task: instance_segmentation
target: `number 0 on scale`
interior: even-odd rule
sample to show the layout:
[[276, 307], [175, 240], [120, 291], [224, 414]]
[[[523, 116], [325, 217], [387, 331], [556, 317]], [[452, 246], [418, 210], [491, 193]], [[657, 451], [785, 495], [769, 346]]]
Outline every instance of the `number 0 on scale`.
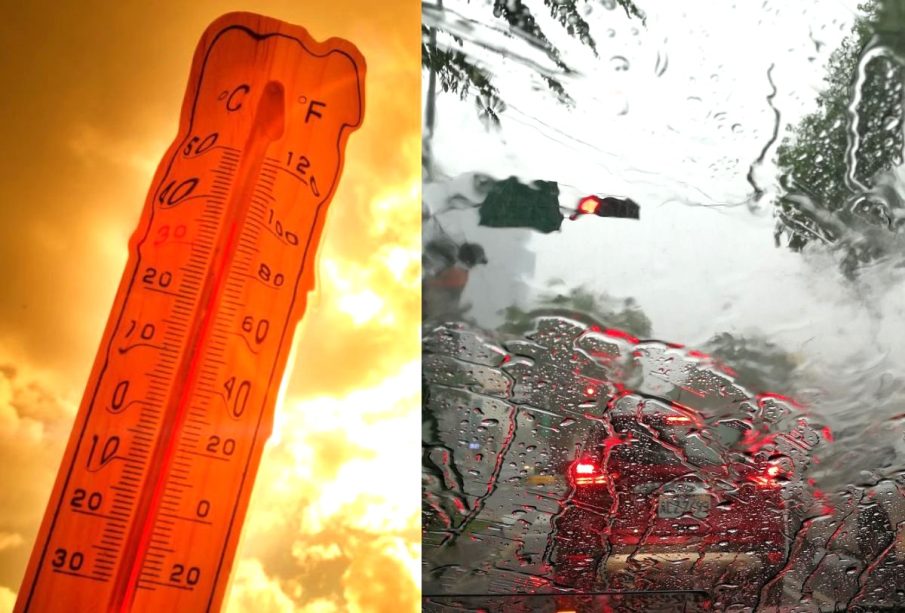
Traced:
[[232, 13], [219, 18], [204, 32], [195, 54], [183, 104], [179, 132], [158, 167], [138, 226], [131, 239], [129, 258], [16, 603], [16, 612], [219, 611], [262, 450], [272, 428], [274, 406], [296, 325], [304, 312], [308, 290], [313, 288], [316, 251], [327, 208], [339, 181], [346, 141], [363, 120], [365, 62], [355, 46], [339, 38], [317, 43], [303, 28], [248, 13]]

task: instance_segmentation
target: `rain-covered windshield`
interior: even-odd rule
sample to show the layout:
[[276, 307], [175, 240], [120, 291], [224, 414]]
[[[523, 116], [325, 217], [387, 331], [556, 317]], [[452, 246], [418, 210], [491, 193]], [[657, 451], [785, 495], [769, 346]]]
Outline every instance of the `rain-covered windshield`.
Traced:
[[904, 610], [905, 606], [905, 145], [905, 0], [719, 2], [656, 0], [446, 0], [422, 5], [425, 122], [423, 212], [423, 606], [430, 611]]

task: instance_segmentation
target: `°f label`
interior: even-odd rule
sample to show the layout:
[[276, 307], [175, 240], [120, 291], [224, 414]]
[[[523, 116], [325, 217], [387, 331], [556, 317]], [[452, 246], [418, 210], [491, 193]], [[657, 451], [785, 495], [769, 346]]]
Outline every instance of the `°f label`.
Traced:
[[355, 46], [339, 38], [317, 43], [303, 28], [253, 14], [233, 12], [218, 19], [204, 32], [195, 54], [183, 104], [178, 135], [158, 167], [138, 226], [130, 241], [130, 255], [18, 597], [15, 611], [216, 611], [220, 607], [262, 449], [272, 427], [273, 411], [294, 331], [314, 282], [315, 255], [325, 215], [341, 174], [346, 139], [363, 120], [365, 62]]

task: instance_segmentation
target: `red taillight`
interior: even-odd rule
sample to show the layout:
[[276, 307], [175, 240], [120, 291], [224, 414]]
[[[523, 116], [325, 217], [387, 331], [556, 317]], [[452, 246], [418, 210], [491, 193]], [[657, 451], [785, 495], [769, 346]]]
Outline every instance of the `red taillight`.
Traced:
[[781, 487], [781, 481], [785, 480], [788, 476], [784, 469], [779, 465], [775, 464], [770, 464], [760, 473], [756, 473], [750, 476], [749, 480], [753, 482], [759, 487], [767, 489], [775, 489]]
[[596, 466], [592, 464], [588, 463], [578, 463], [575, 468], [575, 472], [578, 474], [591, 474], [595, 472]]
[[607, 475], [601, 472], [599, 467], [594, 463], [587, 461], [578, 461], [573, 467], [575, 485], [579, 486], [590, 485], [601, 485], [607, 483]]
[[690, 417], [682, 415], [667, 415], [664, 419], [665, 423], [672, 425], [687, 425], [693, 423], [693, 421]]
[[575, 480], [576, 485], [582, 486], [585, 485], [602, 485], [607, 483], [607, 479], [605, 475], [601, 474], [600, 475], [585, 477], [577, 477]]

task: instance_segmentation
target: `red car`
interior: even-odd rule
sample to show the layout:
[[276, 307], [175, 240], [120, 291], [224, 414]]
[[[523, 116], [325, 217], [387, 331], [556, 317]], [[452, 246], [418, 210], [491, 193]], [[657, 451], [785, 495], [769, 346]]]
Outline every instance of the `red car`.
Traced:
[[592, 430], [579, 456], [567, 469], [572, 495], [555, 522], [553, 562], [557, 584], [588, 590], [703, 590], [712, 595], [723, 586], [733, 586], [757, 599], [759, 588], [780, 569], [789, 549], [787, 504], [783, 497], [782, 482], [789, 477], [789, 463], [778, 457], [755, 459], [753, 454], [745, 453], [745, 442], [750, 440], [751, 425], [739, 419], [728, 419], [706, 426], [697, 412], [663, 402], [632, 397], [626, 402], [618, 402]]

